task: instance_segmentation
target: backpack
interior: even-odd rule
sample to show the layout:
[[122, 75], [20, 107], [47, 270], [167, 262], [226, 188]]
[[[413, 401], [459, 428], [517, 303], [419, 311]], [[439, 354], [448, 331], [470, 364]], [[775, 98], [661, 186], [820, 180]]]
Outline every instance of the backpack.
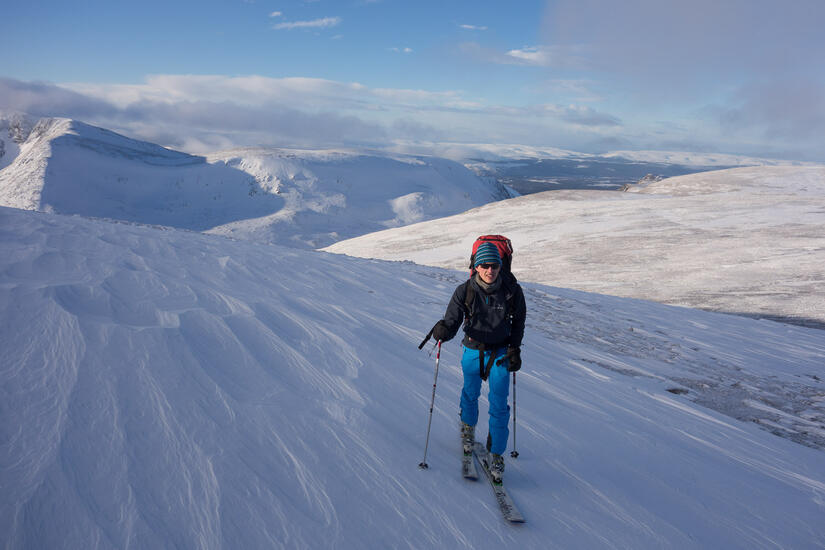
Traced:
[[511, 275], [511, 267], [513, 250], [511, 241], [507, 237], [500, 235], [484, 235], [478, 237], [474, 243], [472, 249], [469, 266], [471, 277], [475, 272], [475, 255], [479, 246], [483, 243], [488, 242], [493, 244], [497, 247], [502, 263], [502, 272]]

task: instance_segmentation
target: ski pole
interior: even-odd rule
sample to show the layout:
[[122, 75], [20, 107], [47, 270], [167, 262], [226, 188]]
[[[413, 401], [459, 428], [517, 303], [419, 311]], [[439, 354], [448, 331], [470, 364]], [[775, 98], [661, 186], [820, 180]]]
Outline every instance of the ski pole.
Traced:
[[432, 418], [433, 412], [437, 381], [439, 367], [441, 346], [442, 342], [439, 340], [437, 343], [437, 349], [435, 371], [431, 402], [429, 412], [429, 416], [423, 461], [419, 464], [419, 468], [424, 469], [428, 469], [428, 465], [426, 461], [430, 432]]
[[512, 372], [513, 390], [513, 450], [510, 454], [511, 457], [516, 458], [520, 455], [516, 449], [516, 372]]

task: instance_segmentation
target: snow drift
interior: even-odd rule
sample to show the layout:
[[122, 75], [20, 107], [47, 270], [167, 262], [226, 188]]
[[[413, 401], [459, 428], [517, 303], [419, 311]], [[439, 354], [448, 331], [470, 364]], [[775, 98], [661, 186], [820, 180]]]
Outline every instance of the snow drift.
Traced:
[[[488, 485], [460, 478], [457, 418], [459, 345], [444, 345], [427, 471], [419, 470], [433, 377], [433, 360], [415, 346], [437, 318], [464, 273], [412, 265], [363, 260], [191, 233], [0, 208], [0, 545], [6, 548], [755, 548], [812, 548], [825, 546], [825, 462], [817, 446], [824, 430], [822, 365], [825, 348], [822, 331], [527, 284], [529, 316], [518, 388], [518, 460], [508, 460], [506, 480], [528, 523], [518, 528], [502, 523]], [[732, 418], [747, 410], [753, 414], [746, 423]]]

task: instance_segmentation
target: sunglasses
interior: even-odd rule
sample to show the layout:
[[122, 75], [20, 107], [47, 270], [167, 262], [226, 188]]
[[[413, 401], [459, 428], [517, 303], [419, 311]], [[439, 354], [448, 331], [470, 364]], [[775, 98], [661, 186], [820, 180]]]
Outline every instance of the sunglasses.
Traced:
[[476, 267], [483, 269], [488, 270], [496, 270], [500, 268], [500, 264], [494, 263], [485, 263], [484, 264], [480, 264]]

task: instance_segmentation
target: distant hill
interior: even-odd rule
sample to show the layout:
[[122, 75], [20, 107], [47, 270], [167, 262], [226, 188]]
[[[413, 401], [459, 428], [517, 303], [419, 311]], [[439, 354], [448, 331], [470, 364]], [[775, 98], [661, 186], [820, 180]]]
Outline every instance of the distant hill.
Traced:
[[492, 177], [523, 195], [551, 190], [572, 189], [615, 190], [634, 183], [649, 174], [663, 178], [728, 168], [752, 166], [812, 166], [816, 164], [802, 162], [717, 153], [706, 153], [667, 151], [615, 151], [599, 154], [585, 153], [548, 147], [534, 147], [522, 145], [490, 144], [433, 144], [428, 147], [419, 146], [418, 151], [437, 150], [439, 155], [458, 160], [482, 177]]
[[504, 233], [514, 241], [513, 270], [525, 280], [595, 292], [788, 321], [814, 326], [825, 326], [825, 296], [822, 291], [822, 267], [825, 263], [825, 166], [761, 166], [699, 173], [628, 187], [631, 192], [571, 190], [543, 192], [480, 207], [458, 215], [339, 242], [325, 250], [352, 255], [392, 260], [408, 260], [427, 265], [466, 270], [471, 243], [480, 234]]
[[287, 243], [301, 247], [325, 246], [340, 239], [456, 213], [512, 195], [492, 179], [480, 178], [457, 162], [437, 158], [367, 152], [245, 149], [201, 157], [178, 152], [69, 119], [43, 119], [33, 123], [24, 117], [5, 117], [0, 176], [0, 206], [153, 224]]

